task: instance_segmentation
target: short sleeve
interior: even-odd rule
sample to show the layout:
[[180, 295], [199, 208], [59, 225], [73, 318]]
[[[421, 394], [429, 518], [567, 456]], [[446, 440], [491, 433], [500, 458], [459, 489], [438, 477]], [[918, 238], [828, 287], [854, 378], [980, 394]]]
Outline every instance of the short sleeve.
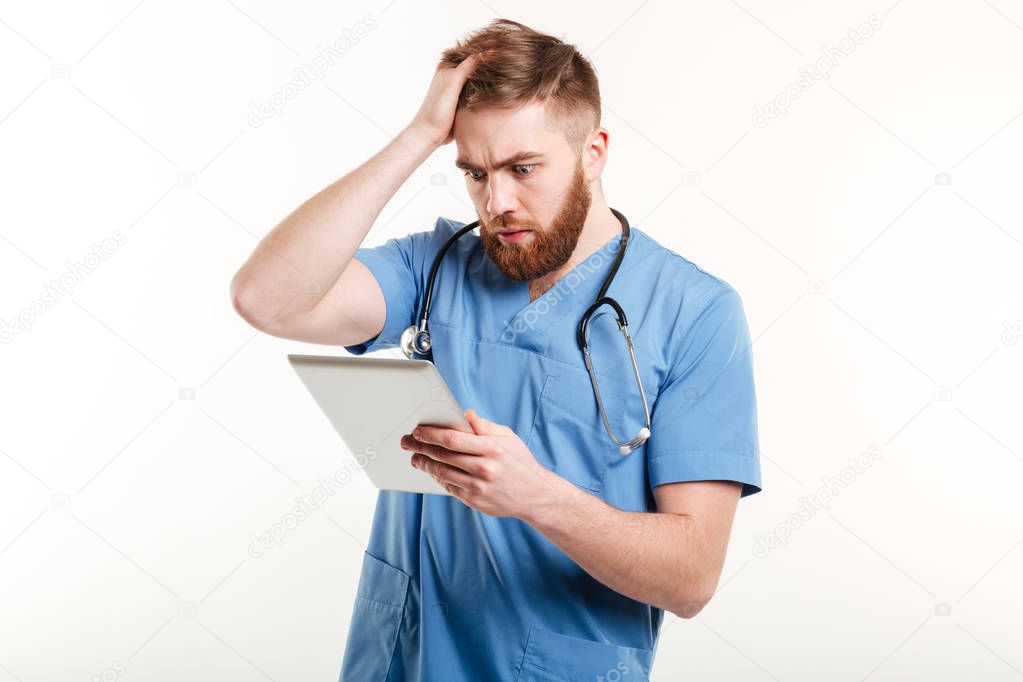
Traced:
[[741, 298], [733, 288], [726, 284], [717, 288], [697, 310], [687, 329], [682, 329], [680, 353], [655, 401], [651, 417], [651, 436], [647, 444], [647, 463], [651, 487], [672, 482], [707, 480], [729, 480], [742, 483], [741, 498], [759, 492], [761, 485], [756, 404], [750, 337]]
[[403, 330], [414, 322], [425, 281], [424, 271], [428, 251], [435, 231], [423, 231], [392, 239], [379, 246], [358, 248], [353, 257], [361, 262], [369, 269], [381, 288], [386, 306], [386, 318], [381, 332], [375, 337], [362, 343], [343, 347], [351, 354], [358, 355], [373, 351], [397, 347]]

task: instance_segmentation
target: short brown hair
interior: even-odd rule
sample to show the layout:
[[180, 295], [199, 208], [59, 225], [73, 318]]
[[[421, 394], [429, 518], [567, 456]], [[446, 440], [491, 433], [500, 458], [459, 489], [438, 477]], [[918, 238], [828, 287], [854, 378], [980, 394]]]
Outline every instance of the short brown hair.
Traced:
[[496, 19], [442, 53], [441, 64], [456, 66], [473, 54], [480, 54], [478, 62], [459, 95], [458, 109], [489, 107], [509, 108], [541, 101], [566, 123], [566, 135], [573, 144], [579, 144], [589, 130], [586, 126], [598, 127], [600, 123], [601, 103], [597, 77], [593, 66], [573, 45], [509, 19]]

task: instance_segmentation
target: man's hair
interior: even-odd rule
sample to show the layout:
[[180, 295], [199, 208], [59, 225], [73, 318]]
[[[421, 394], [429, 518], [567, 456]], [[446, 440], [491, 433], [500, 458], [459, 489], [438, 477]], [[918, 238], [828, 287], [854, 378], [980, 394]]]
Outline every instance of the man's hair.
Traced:
[[459, 95], [458, 110], [488, 107], [511, 108], [541, 101], [565, 126], [566, 136], [573, 145], [580, 145], [586, 133], [600, 124], [601, 104], [597, 76], [591, 64], [573, 45], [509, 19], [496, 19], [442, 53], [441, 63], [454, 67], [473, 54], [480, 54], [472, 75], [468, 78]]

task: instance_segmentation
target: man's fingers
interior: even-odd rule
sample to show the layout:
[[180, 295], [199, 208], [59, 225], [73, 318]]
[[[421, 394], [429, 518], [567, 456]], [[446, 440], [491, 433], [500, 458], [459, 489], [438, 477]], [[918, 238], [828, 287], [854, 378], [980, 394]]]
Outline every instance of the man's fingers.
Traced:
[[432, 460], [454, 467], [469, 474], [474, 478], [484, 480], [490, 480], [493, 476], [492, 464], [485, 458], [475, 455], [467, 455], [459, 453], [454, 453], [435, 446], [425, 446], [426, 452], [420, 451]]
[[492, 465], [487, 459], [477, 455], [467, 454], [449, 450], [440, 446], [419, 442], [407, 436], [402, 436], [402, 447], [422, 454], [437, 462], [441, 462], [459, 469], [477, 478], [488, 480], [492, 472], [488, 468]]
[[483, 53], [479, 52], [470, 55], [463, 60], [458, 66], [461, 67], [466, 67], [467, 70], [470, 69], [479, 62], [482, 57]]
[[460, 488], [468, 489], [474, 483], [474, 479], [462, 470], [450, 465], [435, 460], [420, 453], [417, 453], [412, 456], [411, 461], [417, 468], [423, 469], [441, 483], [449, 483]]
[[426, 426], [417, 426], [412, 435], [417, 441], [440, 446], [451, 451], [477, 455], [484, 455], [487, 448], [487, 440], [475, 434], [442, 427]]

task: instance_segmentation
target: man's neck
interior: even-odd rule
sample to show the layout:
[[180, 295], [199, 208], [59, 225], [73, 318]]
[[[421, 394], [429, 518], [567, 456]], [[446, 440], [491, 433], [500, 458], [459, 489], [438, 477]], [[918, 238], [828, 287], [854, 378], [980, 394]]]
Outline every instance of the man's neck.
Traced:
[[569, 259], [561, 268], [529, 282], [529, 292], [530, 302], [534, 301], [555, 285], [564, 275], [595, 252], [623, 230], [621, 224], [604, 201], [594, 197], [578, 241]]

